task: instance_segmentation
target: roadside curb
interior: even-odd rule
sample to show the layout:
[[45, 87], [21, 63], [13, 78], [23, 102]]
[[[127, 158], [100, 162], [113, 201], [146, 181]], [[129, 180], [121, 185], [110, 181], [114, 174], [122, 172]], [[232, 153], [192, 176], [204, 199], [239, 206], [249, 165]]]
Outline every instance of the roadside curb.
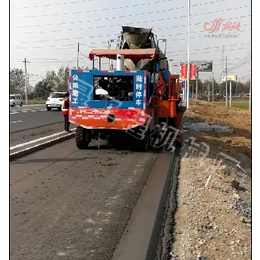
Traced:
[[11, 161], [15, 159], [16, 159], [20, 158], [24, 156], [40, 150], [48, 147], [59, 143], [66, 140], [73, 138], [75, 136], [75, 132], [73, 132], [68, 134], [67, 134], [63, 136], [52, 139], [46, 142], [41, 143], [24, 149], [10, 154], [9, 159]]
[[174, 173], [174, 169], [173, 167], [175, 159], [175, 152], [171, 154], [160, 153], [158, 158], [145, 187], [134, 209], [130, 220], [120, 241], [119, 245], [115, 251], [112, 260], [148, 260], [155, 259], [157, 249], [160, 239], [161, 231], [163, 227], [163, 222], [165, 211], [165, 207], [168, 196], [168, 190], [169, 192], [171, 178]]

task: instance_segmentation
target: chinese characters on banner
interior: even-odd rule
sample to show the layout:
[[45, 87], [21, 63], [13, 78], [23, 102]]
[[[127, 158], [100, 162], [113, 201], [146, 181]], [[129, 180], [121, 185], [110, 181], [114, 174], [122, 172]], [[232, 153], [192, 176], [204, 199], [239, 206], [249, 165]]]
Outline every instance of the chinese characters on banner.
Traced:
[[[187, 78], [187, 63], [183, 63], [182, 65], [181, 63], [181, 78], [182, 80], [186, 80]], [[196, 64], [190, 64], [190, 78], [191, 80], [195, 80], [196, 78], [196, 72], [197, 68]]]
[[142, 89], [143, 87], [143, 77], [141, 75], [137, 75], [136, 78], [135, 93], [136, 103], [135, 103], [138, 107], [141, 106], [143, 99]]
[[181, 63], [181, 79], [183, 80], [187, 79], [187, 63], [183, 63], [182, 65]]
[[196, 64], [190, 64], [190, 78], [191, 80], [195, 80], [196, 78], [196, 72], [197, 68]]
[[79, 89], [78, 82], [78, 77], [77, 75], [73, 75], [72, 77], [71, 88], [71, 100], [72, 104], [78, 104], [78, 87]]

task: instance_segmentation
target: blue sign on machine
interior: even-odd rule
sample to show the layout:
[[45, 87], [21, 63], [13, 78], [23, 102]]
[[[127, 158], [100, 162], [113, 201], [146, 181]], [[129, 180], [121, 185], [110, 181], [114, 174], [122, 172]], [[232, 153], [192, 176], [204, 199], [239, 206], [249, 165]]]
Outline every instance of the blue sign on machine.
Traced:
[[[130, 72], [118, 71], [102, 71], [96, 70], [80, 71], [73, 69], [71, 71], [71, 82], [70, 86], [71, 92], [71, 102], [72, 108], [85, 108], [83, 107], [96, 108], [118, 107], [121, 109], [136, 108], [145, 109], [145, 105], [146, 99], [144, 95], [146, 84], [145, 72], [143, 71]], [[132, 77], [133, 91], [132, 89], [133, 96], [132, 100], [120, 101], [116, 98], [107, 99], [101, 100], [94, 100], [94, 92], [96, 85], [101, 78], [109, 77], [118, 80], [118, 78], [123, 77], [123, 76]], [[108, 82], [108, 79], [105, 80]]]

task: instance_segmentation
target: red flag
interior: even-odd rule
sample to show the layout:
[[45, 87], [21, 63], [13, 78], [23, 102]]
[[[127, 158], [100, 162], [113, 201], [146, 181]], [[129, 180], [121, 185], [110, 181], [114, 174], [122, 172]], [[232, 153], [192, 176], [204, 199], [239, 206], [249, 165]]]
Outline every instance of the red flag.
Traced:
[[196, 72], [197, 68], [196, 64], [190, 64], [190, 78], [191, 80], [195, 80], [196, 78]]
[[182, 65], [181, 63], [181, 79], [183, 80], [187, 79], [187, 63], [183, 63]]

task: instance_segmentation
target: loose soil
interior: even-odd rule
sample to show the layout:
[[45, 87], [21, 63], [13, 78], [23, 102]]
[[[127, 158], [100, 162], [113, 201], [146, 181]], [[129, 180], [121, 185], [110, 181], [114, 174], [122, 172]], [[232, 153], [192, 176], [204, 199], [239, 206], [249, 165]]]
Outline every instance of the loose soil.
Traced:
[[[194, 260], [192, 259], [217, 260], [229, 259], [244, 260], [251, 259], [251, 112], [233, 108], [227, 108], [223, 106], [202, 101], [191, 100], [190, 108], [186, 110], [182, 123], [187, 124], [197, 122], [219, 123], [228, 125], [233, 129], [233, 133], [204, 132], [185, 129], [182, 129], [181, 146], [182, 144], [179, 178], [179, 185], [177, 193], [178, 207], [174, 217], [174, 239], [172, 251], [172, 259]], [[200, 150], [192, 156], [192, 148]], [[205, 149], [209, 148], [208, 155]], [[238, 163], [242, 168], [237, 167]]]

